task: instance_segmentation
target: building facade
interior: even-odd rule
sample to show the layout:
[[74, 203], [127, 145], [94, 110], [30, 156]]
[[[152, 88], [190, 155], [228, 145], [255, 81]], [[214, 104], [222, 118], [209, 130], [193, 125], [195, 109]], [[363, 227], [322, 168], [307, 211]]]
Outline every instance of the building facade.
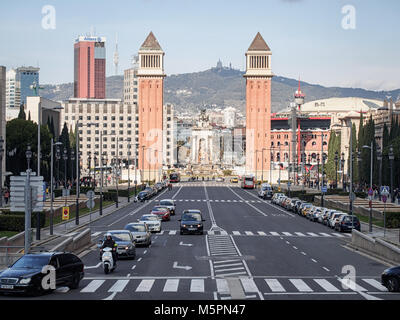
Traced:
[[[129, 157], [131, 165], [134, 161], [138, 141], [138, 119], [135, 105], [124, 103], [119, 99], [78, 99], [72, 98], [62, 102], [60, 132], [65, 121], [69, 129], [75, 132], [76, 124], [79, 120], [79, 148], [81, 153], [80, 162], [82, 168], [87, 169], [100, 166], [99, 159], [102, 153], [105, 160], [106, 165], [110, 166], [112, 162], [118, 159], [122, 162], [127, 163]], [[95, 165], [93, 159], [95, 155], [98, 159]], [[100, 131], [102, 134], [102, 144], [100, 141]], [[89, 158], [91, 158], [91, 162], [89, 167]]]
[[79, 36], [76, 40], [74, 46], [74, 97], [82, 99], [106, 99], [106, 52], [105, 43], [106, 39], [103, 37], [99, 37]]
[[139, 50], [139, 66], [138, 73], [139, 95], [138, 103], [139, 125], [139, 161], [138, 165], [140, 169], [142, 180], [160, 180], [162, 173], [163, 149], [163, 97], [164, 79], [165, 75], [164, 70], [164, 53], [160, 45], [152, 32], [150, 33], [142, 45]]
[[244, 76], [246, 79], [246, 173], [258, 175], [258, 172], [262, 167], [269, 168], [269, 157], [261, 150], [269, 148], [270, 144], [271, 116], [271, 80], [273, 76], [271, 65], [271, 60], [272, 52], [260, 34], [258, 32], [246, 53], [246, 72]]
[[16, 108], [19, 110], [20, 105], [22, 104], [26, 105], [26, 100], [28, 96], [32, 96], [34, 91], [29, 87], [35, 83], [39, 85], [39, 68], [31, 67], [19, 67], [19, 68], [8, 70], [6, 77], [6, 107], [11, 109], [12, 108]]
[[176, 141], [177, 137], [176, 122], [174, 106], [168, 103], [164, 105], [163, 116], [163, 166], [165, 169], [173, 167], [177, 162], [177, 152]]

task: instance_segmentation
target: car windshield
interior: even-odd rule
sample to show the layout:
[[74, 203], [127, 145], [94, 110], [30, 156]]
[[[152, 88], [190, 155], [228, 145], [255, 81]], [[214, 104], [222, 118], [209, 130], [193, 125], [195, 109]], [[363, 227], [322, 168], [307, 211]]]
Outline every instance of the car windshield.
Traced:
[[160, 201], [160, 205], [168, 206], [172, 206], [175, 204], [171, 201], [169, 201], [163, 200], [165, 201]]
[[201, 215], [198, 213], [185, 213], [182, 217], [182, 221], [201, 221], [202, 219], [201, 220]]
[[265, 191], [270, 190], [270, 187], [266, 186], [263, 186], [262, 189], [262, 191]]
[[146, 230], [144, 225], [142, 224], [132, 224], [128, 225], [124, 228], [132, 232], [145, 232]]
[[37, 268], [41, 268], [49, 263], [49, 257], [47, 256], [43, 256], [37, 255], [39, 256], [28, 255], [26, 255], [22, 257], [12, 265], [12, 268], [25, 268], [30, 269]]
[[343, 219], [344, 222], [352, 222], [352, 219], [354, 222], [358, 222], [358, 218], [353, 216], [354, 217], [349, 216], [345, 216]]
[[112, 233], [112, 237], [114, 241], [131, 241], [130, 235], [128, 233], [124, 233], [120, 232], [122, 233]]
[[151, 210], [154, 211], [164, 211], [169, 210], [165, 207], [155, 207]]
[[147, 192], [141, 192], [140, 191], [139, 196], [143, 196], [147, 194]]
[[157, 217], [151, 216], [143, 216], [139, 219], [142, 221], [158, 221], [159, 219]]

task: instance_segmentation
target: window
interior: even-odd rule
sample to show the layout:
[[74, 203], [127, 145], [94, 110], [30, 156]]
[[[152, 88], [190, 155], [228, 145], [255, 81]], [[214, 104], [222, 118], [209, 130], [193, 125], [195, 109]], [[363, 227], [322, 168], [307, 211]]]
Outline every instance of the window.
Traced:
[[123, 130], [120, 130], [119, 133], [121, 135], [123, 135]]
[[95, 120], [98, 121], [99, 120], [99, 116], [95, 116]]
[[116, 117], [114, 116], [112, 116], [111, 119], [113, 121], [115, 121]]
[[90, 121], [91, 120], [91, 116], [87, 116], [87, 120]]
[[103, 120], [106, 121], [107, 121], [107, 116], [103, 116]]

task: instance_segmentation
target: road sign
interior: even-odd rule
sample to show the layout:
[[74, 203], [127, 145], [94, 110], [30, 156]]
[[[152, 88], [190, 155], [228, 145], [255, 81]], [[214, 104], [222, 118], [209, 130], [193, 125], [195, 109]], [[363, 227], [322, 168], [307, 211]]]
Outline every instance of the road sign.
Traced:
[[[25, 212], [25, 191], [26, 173], [21, 173], [21, 176], [10, 176], [10, 212]], [[43, 187], [43, 177], [41, 176], [37, 177], [31, 173], [30, 178], [30, 186], [32, 189], [32, 212], [43, 212], [43, 202], [44, 198]]]
[[388, 196], [390, 193], [390, 187], [388, 186], [381, 186], [380, 192], [382, 196], [383, 195]]
[[69, 207], [63, 207], [62, 216], [62, 220], [64, 220], [62, 221], [69, 220]]
[[369, 188], [368, 193], [369, 196], [373, 196], [373, 189], [371, 188]]
[[89, 209], [93, 209], [95, 206], [95, 201], [91, 199], [87, 200], [89, 201], [86, 201], [86, 205]]
[[387, 201], [387, 196], [386, 195], [382, 195], [382, 200], [385, 204]]
[[327, 192], [327, 186], [323, 186], [321, 189], [322, 192], [325, 193]]
[[93, 190], [89, 190], [86, 194], [86, 197], [89, 199], [93, 199], [95, 196], [95, 192]]

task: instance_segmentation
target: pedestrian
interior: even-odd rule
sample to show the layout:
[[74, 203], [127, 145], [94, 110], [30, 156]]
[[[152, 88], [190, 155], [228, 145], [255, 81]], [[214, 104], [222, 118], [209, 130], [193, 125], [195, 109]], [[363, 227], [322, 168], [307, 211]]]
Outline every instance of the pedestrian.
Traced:
[[6, 206], [8, 204], [9, 196], [10, 198], [10, 193], [8, 189], [8, 187], [5, 191], [4, 196]]

